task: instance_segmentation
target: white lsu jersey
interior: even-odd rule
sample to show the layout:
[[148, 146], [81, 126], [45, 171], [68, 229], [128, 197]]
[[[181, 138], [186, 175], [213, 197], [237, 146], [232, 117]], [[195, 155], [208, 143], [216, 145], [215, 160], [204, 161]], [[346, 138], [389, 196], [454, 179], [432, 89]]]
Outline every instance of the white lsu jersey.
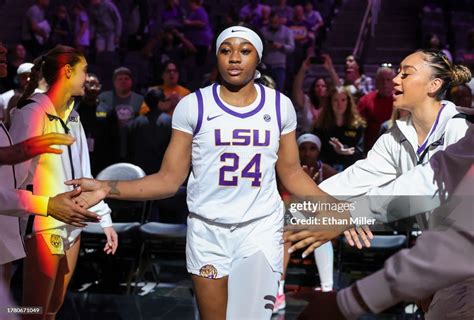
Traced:
[[257, 97], [251, 105], [244, 107], [235, 107], [227, 104], [219, 98], [220, 85], [213, 84], [183, 98], [174, 111], [172, 123], [173, 128], [193, 135], [192, 150], [192, 168], [188, 183], [187, 200], [189, 211], [204, 218], [218, 223], [235, 224], [249, 221], [269, 215], [278, 209], [281, 201], [277, 188], [275, 168], [279, 147], [280, 135], [296, 130], [296, 116], [294, 108], [289, 98], [279, 92], [256, 83]]

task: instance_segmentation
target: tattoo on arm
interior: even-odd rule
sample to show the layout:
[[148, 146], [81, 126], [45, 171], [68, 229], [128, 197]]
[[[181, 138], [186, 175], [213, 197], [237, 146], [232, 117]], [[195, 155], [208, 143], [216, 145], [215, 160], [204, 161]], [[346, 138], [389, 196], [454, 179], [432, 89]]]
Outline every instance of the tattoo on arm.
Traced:
[[120, 191], [118, 189], [118, 181], [114, 180], [116, 181], [110, 181], [108, 184], [108, 185], [110, 188], [109, 195], [114, 196], [120, 196]]

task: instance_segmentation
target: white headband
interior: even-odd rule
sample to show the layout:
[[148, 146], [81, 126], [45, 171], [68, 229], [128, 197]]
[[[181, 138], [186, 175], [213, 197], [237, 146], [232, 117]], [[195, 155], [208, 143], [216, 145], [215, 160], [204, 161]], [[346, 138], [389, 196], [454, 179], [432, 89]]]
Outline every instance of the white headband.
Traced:
[[317, 146], [319, 151], [321, 151], [321, 147], [322, 145], [321, 141], [319, 137], [315, 135], [310, 133], [306, 133], [298, 137], [297, 142], [298, 146], [305, 142], [309, 142], [313, 143]]
[[263, 44], [261, 38], [252, 30], [248, 28], [241, 26], [234, 26], [226, 29], [221, 32], [216, 41], [216, 54], [217, 56], [220, 45], [222, 44], [222, 42], [229, 38], [236, 37], [242, 38], [249, 41], [256, 49], [260, 60], [262, 59], [263, 51]]

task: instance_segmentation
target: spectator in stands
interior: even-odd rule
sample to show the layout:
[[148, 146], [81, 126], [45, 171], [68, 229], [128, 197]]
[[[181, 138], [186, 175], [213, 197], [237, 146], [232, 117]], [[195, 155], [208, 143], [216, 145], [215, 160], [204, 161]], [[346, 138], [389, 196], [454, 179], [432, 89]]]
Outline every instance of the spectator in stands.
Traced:
[[73, 20], [74, 26], [74, 44], [76, 48], [81, 52], [87, 52], [90, 45], [90, 27], [89, 18], [87, 13], [82, 4], [78, 2], [76, 2], [73, 7], [74, 21]]
[[344, 86], [348, 86], [352, 94], [356, 96], [357, 99], [366, 94], [374, 90], [374, 87], [372, 78], [365, 75], [363, 71], [363, 67], [359, 59], [353, 56], [354, 55], [350, 55], [346, 58], [345, 73], [345, 77]]
[[67, 9], [65, 5], [59, 5], [56, 9], [54, 17], [52, 18], [51, 29], [52, 29], [49, 41], [49, 45], [53, 47], [59, 44], [71, 46], [73, 43], [73, 27]]
[[95, 48], [98, 53], [106, 51], [109, 52], [113, 52], [118, 45], [122, 30], [122, 19], [118, 10], [114, 3], [109, 0], [90, 0], [91, 5], [89, 14], [90, 20], [91, 38], [95, 40]]
[[126, 24], [127, 29], [123, 31], [127, 45], [127, 49], [130, 51], [134, 51], [141, 50], [145, 44], [148, 39], [149, 33], [150, 9], [150, 5], [148, 0], [136, 0], [126, 3], [126, 7], [128, 15], [128, 20]]
[[113, 78], [113, 82], [114, 90], [107, 91], [100, 94], [99, 99], [109, 107], [108, 111], [112, 111], [116, 112], [118, 117], [121, 122], [128, 122], [138, 115], [143, 100], [143, 96], [132, 91], [133, 83], [133, 78], [130, 69], [123, 67], [119, 67], [114, 71]]
[[132, 91], [133, 81], [131, 71], [125, 67], [120, 67], [115, 70], [113, 76], [113, 83], [114, 89], [109, 91], [104, 92], [99, 95], [100, 103], [97, 111], [102, 113], [107, 117], [115, 117], [115, 121], [114, 125], [118, 125], [118, 132], [120, 143], [116, 155], [120, 161], [126, 160], [127, 150], [128, 145], [127, 141], [128, 129], [133, 119], [137, 117], [144, 100], [143, 96]]
[[364, 148], [365, 152], [368, 152], [378, 138], [381, 125], [391, 117], [393, 106], [393, 78], [395, 77], [395, 73], [390, 64], [385, 64], [376, 71], [376, 90], [365, 95], [359, 100], [358, 107], [358, 111], [365, 120], [367, 124], [364, 136]]
[[89, 73], [86, 78], [85, 87], [85, 93], [75, 107], [77, 112], [79, 113], [86, 137], [88, 139], [89, 152], [92, 153], [94, 149], [94, 142], [89, 140], [92, 137], [96, 137], [97, 135], [95, 131], [96, 129], [96, 121], [97, 107], [100, 102], [99, 96], [102, 86], [99, 79], [96, 74]]
[[314, 42], [314, 34], [311, 30], [312, 26], [306, 21], [304, 14], [304, 8], [300, 5], [296, 5], [294, 8], [293, 15], [292, 19], [288, 22], [288, 26], [292, 31], [294, 36], [295, 44], [295, 49], [287, 69], [289, 71], [287, 75], [289, 81], [292, 81], [293, 76], [297, 71], [298, 66], [300, 65], [307, 55], [307, 50], [313, 46]]
[[[171, 100], [171, 110], [170, 115], [179, 101], [185, 96], [189, 94], [190, 90], [180, 85], [179, 84], [180, 74], [177, 63], [173, 61], [168, 61], [164, 64], [163, 69], [161, 74], [163, 83], [160, 85], [150, 87], [150, 89], [160, 89], [164, 91], [165, 96]], [[150, 106], [146, 106], [146, 100], [144, 105], [140, 111], [140, 114], [145, 114], [150, 111]]]
[[304, 7], [304, 9], [305, 19], [310, 26], [312, 26], [311, 30], [315, 35], [318, 33], [319, 29], [323, 27], [324, 25], [324, 21], [319, 11], [313, 9], [313, 2], [311, 1], [306, 1]]
[[452, 101], [455, 105], [464, 108], [474, 108], [471, 89], [466, 84], [462, 84], [451, 88], [448, 93], [448, 98], [446, 99]]
[[31, 63], [22, 63], [18, 68], [16, 72], [17, 76], [16, 78], [18, 83], [19, 87], [7, 91], [1, 95], [4, 105], [4, 109], [3, 120], [7, 128], [9, 127], [10, 123], [9, 111], [10, 111], [12, 105], [10, 104], [11, 100], [14, 96], [21, 96], [29, 82], [30, 72], [31, 74], [31, 69], [34, 65]]
[[272, 11], [270, 6], [265, 6], [262, 12], [262, 19], [261, 24], [259, 29], [261, 30], [262, 28], [267, 27], [270, 25], [271, 17], [270, 18]]
[[327, 83], [325, 79], [319, 77], [315, 78], [310, 85], [308, 94], [305, 94], [304, 89], [304, 82], [306, 71], [311, 67], [311, 55], [304, 60], [293, 82], [293, 101], [297, 111], [298, 122], [297, 133], [305, 132], [309, 132], [313, 129], [320, 114], [327, 97]]
[[169, 60], [180, 61], [186, 61], [187, 57], [189, 53], [194, 54], [198, 51], [193, 44], [184, 35], [184, 34], [177, 29], [172, 27], [164, 27], [162, 31], [158, 33], [153, 37], [150, 40], [146, 45], [143, 51], [148, 58], [152, 58], [152, 62], [158, 67], [161, 66]]
[[286, 64], [287, 56], [293, 52], [295, 47], [293, 35], [290, 29], [281, 23], [282, 19], [277, 12], [272, 12], [270, 16], [271, 21], [269, 26], [262, 29], [262, 34], [266, 44], [265, 53], [263, 61], [268, 69], [269, 75], [273, 78], [276, 83], [276, 89], [280, 91], [284, 91], [286, 68]]
[[445, 46], [445, 45], [441, 43], [440, 37], [435, 33], [430, 33], [425, 41], [424, 46], [424, 48], [429, 49], [439, 50], [444, 54], [445, 54], [449, 61], [453, 62], [453, 58], [451, 53], [450, 52]]
[[[79, 114], [81, 122], [83, 126], [87, 142], [90, 158], [92, 175], [94, 176], [107, 166], [113, 164], [108, 157], [114, 152], [113, 146], [117, 144], [112, 133], [118, 130], [112, 121], [116, 117], [112, 117], [105, 112], [99, 110], [105, 110], [105, 106], [99, 107], [100, 101], [99, 96], [102, 86], [98, 77], [94, 74], [88, 73], [85, 84], [85, 94], [80, 99], [75, 108]], [[114, 128], [114, 130], [109, 129]]]
[[323, 107], [321, 114], [316, 123], [315, 134], [320, 137], [323, 145], [322, 148], [321, 159], [332, 166], [338, 171], [343, 170], [363, 157], [363, 150], [364, 131], [366, 124], [364, 120], [357, 111], [351, 94], [346, 88], [336, 87], [329, 91], [327, 103]]
[[161, 88], [149, 89], [145, 97], [145, 101], [150, 107], [150, 111], [145, 115], [141, 115], [134, 120], [131, 129], [131, 136], [130, 161], [140, 167], [148, 174], [152, 174], [159, 171], [165, 152], [171, 137], [171, 117], [169, 114], [172, 110], [171, 100], [167, 97]]
[[384, 122], [381, 126], [379, 135], [381, 135], [385, 133], [390, 129], [393, 127], [396, 122], [396, 120], [402, 119], [408, 117], [410, 114], [410, 112], [406, 110], [401, 109], [397, 109], [393, 108], [391, 116], [390, 119]]
[[19, 84], [15, 82], [15, 79], [17, 72], [18, 67], [22, 64], [28, 61], [27, 57], [27, 53], [25, 48], [22, 44], [18, 43], [13, 46], [12, 55], [9, 59], [7, 63], [7, 78], [3, 79], [6, 89], [12, 89], [18, 87]]
[[287, 1], [285, 0], [278, 0], [278, 5], [273, 6], [272, 8], [272, 12], [274, 12], [278, 14], [278, 15], [281, 19], [281, 24], [286, 26], [288, 22], [292, 19], [293, 15], [293, 9], [292, 7], [287, 5]]
[[[304, 171], [317, 184], [318, 184], [338, 173], [336, 170], [330, 166], [322, 162], [319, 158], [322, 144], [320, 138], [310, 133], [306, 133], [299, 136], [297, 140], [300, 161]], [[329, 241], [314, 250], [314, 257], [320, 280], [321, 286], [314, 289], [315, 291], [328, 292], [333, 291], [333, 273], [334, 267], [333, 263], [334, 257], [333, 247], [331, 241]], [[286, 308], [286, 299], [284, 291], [288, 266], [290, 259], [290, 255], [288, 251], [292, 243], [288, 242], [284, 244], [283, 273], [279, 283], [279, 287], [273, 311], [273, 315]], [[278, 190], [284, 202], [292, 201], [291, 196], [279, 182], [278, 184]]]
[[186, 19], [184, 19], [185, 34], [186, 38], [190, 40], [196, 49], [195, 58], [196, 66], [205, 66], [207, 56], [212, 42], [213, 34], [210, 24], [207, 12], [202, 5], [202, 0], [188, 0], [189, 2], [190, 11]]
[[165, 8], [161, 15], [161, 23], [163, 27], [174, 28], [181, 29], [183, 26], [183, 22], [185, 15], [184, 11], [180, 4], [180, 0], [167, 0]]
[[312, 30], [313, 25], [310, 25], [306, 19], [304, 9], [302, 5], [298, 5], [294, 7], [293, 17], [288, 23], [289, 28], [293, 31], [294, 35], [295, 43], [298, 45], [304, 45], [306, 46], [312, 44], [314, 39], [314, 34]]
[[243, 6], [240, 11], [239, 13], [239, 17], [241, 21], [248, 23], [258, 28], [260, 28], [262, 24], [262, 17], [264, 13], [262, 12], [264, 11], [266, 6], [262, 4], [261, 4], [259, 0], [249, 0], [249, 3]]
[[46, 10], [49, 5], [49, 0], [36, 0], [34, 4], [28, 9], [23, 20], [22, 29], [22, 40], [25, 47], [30, 54], [34, 57], [38, 56], [44, 49], [50, 35], [51, 29], [50, 25], [46, 18], [45, 14]]
[[340, 79], [337, 73], [334, 68], [331, 57], [324, 53], [323, 57], [325, 61], [324, 66], [329, 73], [333, 82], [333, 83], [342, 85], [348, 88], [348, 89], [353, 96], [357, 104], [360, 97], [374, 90], [374, 87], [372, 78], [365, 75], [363, 71], [363, 67], [358, 58], [352, 55], [347, 56], [345, 62], [345, 74], [344, 79]]

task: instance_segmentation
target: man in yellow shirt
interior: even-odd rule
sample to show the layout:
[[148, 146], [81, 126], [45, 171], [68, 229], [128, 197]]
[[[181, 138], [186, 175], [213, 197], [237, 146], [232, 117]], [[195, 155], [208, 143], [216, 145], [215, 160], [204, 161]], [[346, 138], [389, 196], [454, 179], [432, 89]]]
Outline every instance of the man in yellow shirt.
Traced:
[[[174, 109], [177, 104], [182, 98], [190, 93], [190, 90], [178, 84], [179, 80], [179, 71], [176, 64], [170, 60], [164, 64], [162, 75], [163, 84], [161, 85], [150, 87], [149, 90], [154, 89], [160, 89], [164, 91], [165, 96], [171, 100], [171, 109], [169, 113], [171, 115]], [[149, 112], [151, 108], [156, 106], [148, 106], [144, 101], [140, 110], [140, 115], [143, 115]]]

